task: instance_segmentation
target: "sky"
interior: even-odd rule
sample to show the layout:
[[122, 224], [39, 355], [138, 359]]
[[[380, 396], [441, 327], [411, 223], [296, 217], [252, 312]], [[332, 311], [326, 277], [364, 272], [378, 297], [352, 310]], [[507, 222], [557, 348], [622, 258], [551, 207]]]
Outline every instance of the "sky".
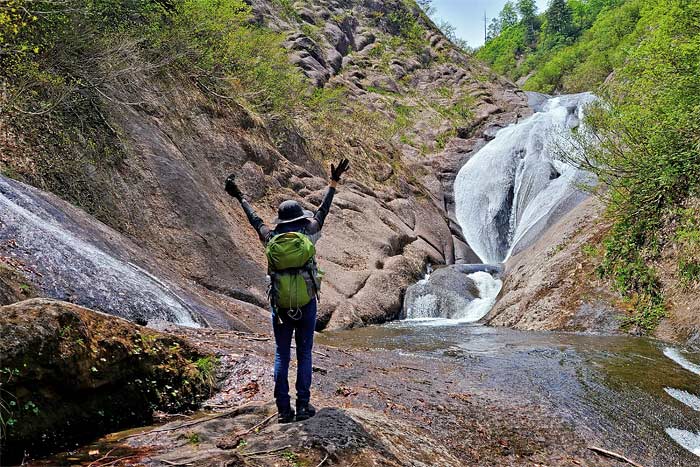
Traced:
[[[466, 40], [470, 46], [475, 47], [483, 45], [484, 41], [484, 13], [486, 13], [490, 23], [491, 18], [496, 17], [500, 12], [507, 0], [433, 0], [433, 5], [436, 9], [436, 16], [446, 20], [456, 27], [456, 32], [458, 36]], [[540, 11], [544, 11], [550, 0], [537, 0]]]

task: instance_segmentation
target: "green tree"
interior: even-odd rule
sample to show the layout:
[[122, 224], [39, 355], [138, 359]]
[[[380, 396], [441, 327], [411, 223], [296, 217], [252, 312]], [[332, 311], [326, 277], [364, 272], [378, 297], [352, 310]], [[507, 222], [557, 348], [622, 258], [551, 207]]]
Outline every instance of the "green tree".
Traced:
[[537, 14], [537, 8], [535, 0], [517, 0], [517, 9], [520, 14], [522, 19], [527, 22], [529, 21], [533, 21]]
[[443, 19], [439, 19], [435, 22], [437, 26], [446, 37], [456, 46], [461, 49], [465, 51], [470, 51], [470, 47], [467, 41], [458, 36], [456, 27], [449, 22]]
[[499, 35], [501, 31], [501, 23], [498, 18], [493, 18], [490, 23], [488, 28], [487, 37], [487, 41], [493, 40], [494, 39], [499, 36]]
[[518, 17], [517, 12], [515, 6], [512, 1], [508, 1], [502, 10], [499, 15], [501, 30], [515, 25], [518, 23]]
[[553, 36], [558, 36], [565, 39], [570, 37], [573, 33], [572, 9], [571, 8], [566, 0], [552, 0], [545, 14], [547, 22], [546, 33]]
[[[603, 243], [602, 263], [598, 272], [611, 278], [635, 310], [628, 323], [647, 331], [653, 329], [665, 312], [664, 286], [655, 268], [674, 258], [678, 276], [695, 287], [700, 281], [700, 111], [700, 5], [700, 0], [639, 0], [641, 15], [637, 25], [633, 48], [625, 47], [624, 57], [615, 70], [616, 78], [598, 91], [604, 101], [588, 110], [587, 125], [595, 132], [595, 138], [581, 137], [580, 165], [598, 175], [605, 187], [601, 194], [607, 202], [607, 214], [612, 224]], [[613, 24], [618, 27], [620, 17]]]
[[525, 40], [530, 47], [534, 47], [536, 43], [536, 32], [538, 28], [537, 8], [535, 0], [517, 0], [517, 7], [522, 19], [523, 24], [525, 27]]

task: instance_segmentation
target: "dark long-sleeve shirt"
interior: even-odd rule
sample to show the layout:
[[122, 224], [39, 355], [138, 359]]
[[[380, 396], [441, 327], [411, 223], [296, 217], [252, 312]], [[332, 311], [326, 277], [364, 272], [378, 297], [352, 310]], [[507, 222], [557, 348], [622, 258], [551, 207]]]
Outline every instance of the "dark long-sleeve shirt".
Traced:
[[241, 205], [251, 224], [257, 232], [261, 241], [266, 244], [275, 236], [283, 233], [294, 232], [300, 232], [306, 234], [315, 244], [321, 236], [321, 231], [332, 204], [336, 189], [329, 186], [321, 204], [312, 218], [308, 218], [288, 223], [278, 224], [274, 229], [270, 229], [258, 215], [250, 204], [244, 199], [241, 200]]

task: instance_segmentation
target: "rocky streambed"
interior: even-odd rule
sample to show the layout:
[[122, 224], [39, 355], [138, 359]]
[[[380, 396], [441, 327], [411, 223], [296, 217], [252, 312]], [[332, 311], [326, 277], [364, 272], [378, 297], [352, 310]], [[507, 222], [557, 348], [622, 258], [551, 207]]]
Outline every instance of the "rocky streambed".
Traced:
[[308, 421], [286, 425], [276, 424], [271, 384], [272, 342], [268, 335], [162, 325], [159, 333], [192, 349], [196, 355], [210, 356], [217, 362], [214, 377], [216, 389], [196, 413], [178, 408], [169, 415], [158, 411], [150, 426], [114, 433], [49, 458], [25, 458], [25, 465], [160, 466], [270, 465], [513, 466], [621, 466], [626, 464], [598, 454], [591, 447], [615, 452], [646, 466], [700, 466], [700, 459], [676, 441], [690, 440], [700, 429], [700, 419], [694, 402], [699, 381], [700, 356], [650, 339], [558, 333], [536, 333], [490, 328], [473, 324], [446, 325], [444, 321], [427, 324], [405, 322], [321, 335], [314, 354], [314, 400], [320, 412]]

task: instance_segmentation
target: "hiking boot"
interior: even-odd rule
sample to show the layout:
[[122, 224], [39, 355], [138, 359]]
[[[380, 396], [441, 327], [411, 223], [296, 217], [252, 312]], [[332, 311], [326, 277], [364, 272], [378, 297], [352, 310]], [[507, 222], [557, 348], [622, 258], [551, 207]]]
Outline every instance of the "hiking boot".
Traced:
[[295, 419], [295, 411], [290, 408], [286, 409], [278, 410], [278, 423], [283, 424], [292, 423]]
[[303, 421], [308, 419], [312, 417], [316, 414], [316, 410], [310, 403], [301, 404], [297, 405], [296, 421]]

